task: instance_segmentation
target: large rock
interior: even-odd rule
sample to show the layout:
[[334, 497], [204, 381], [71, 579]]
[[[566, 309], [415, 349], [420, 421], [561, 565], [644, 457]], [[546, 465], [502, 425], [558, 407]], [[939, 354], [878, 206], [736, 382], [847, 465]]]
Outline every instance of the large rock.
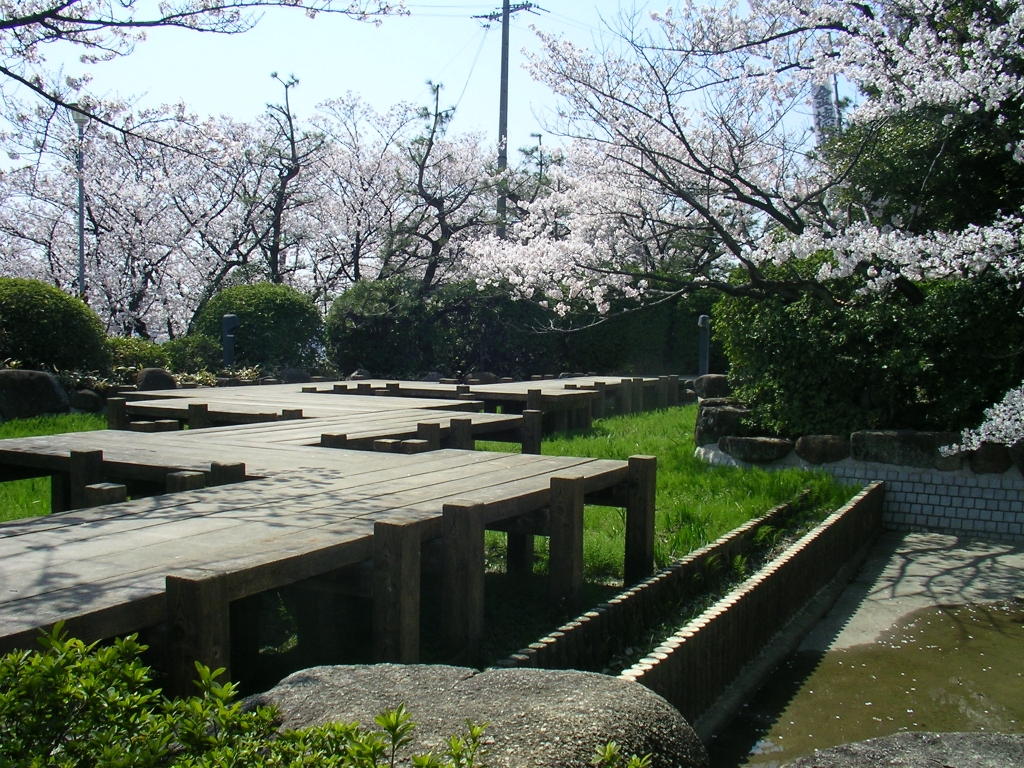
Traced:
[[308, 383], [312, 382], [312, 376], [306, 371], [299, 368], [283, 368], [280, 372], [277, 378], [283, 383], [293, 384], [296, 383]]
[[699, 398], [712, 398], [727, 397], [733, 393], [726, 376], [721, 374], [707, 374], [697, 377], [694, 381], [694, 388]]
[[92, 413], [97, 413], [103, 410], [104, 403], [103, 399], [96, 391], [85, 389], [80, 389], [72, 392], [68, 396], [71, 407], [77, 410]]
[[467, 375], [464, 380], [464, 384], [479, 385], [494, 384], [498, 382], [498, 378], [495, 373], [483, 371], [485, 372], [474, 372]]
[[41, 371], [6, 369], [0, 371], [0, 418], [4, 421], [12, 419], [31, 418], [46, 414], [57, 414], [70, 412], [69, 398], [60, 383], [53, 375]]
[[834, 435], [806, 435], [799, 438], [796, 443], [795, 449], [798, 456], [808, 462], [814, 464], [830, 463], [840, 461], [850, 456], [850, 440], [846, 437]]
[[144, 368], [137, 373], [136, 387], [138, 391], [146, 391], [175, 389], [177, 385], [176, 381], [172, 375], [167, 371], [161, 368]]
[[[704, 400], [700, 405], [695, 425], [694, 441], [697, 447], [715, 443], [723, 436], [749, 436], [752, 430], [745, 422], [746, 418], [750, 416], [750, 411], [744, 406], [738, 404], [722, 405], [711, 405], [710, 402], [722, 402], [716, 399], [715, 401]], [[738, 401], [729, 400], [730, 404]]]
[[970, 469], [977, 474], [1000, 474], [1005, 472], [1014, 464], [1009, 449], [1004, 445], [986, 442], [970, 453], [969, 460]]
[[440, 382], [444, 377], [443, 373], [436, 371], [431, 371], [421, 374], [417, 381], [436, 383]]
[[856, 432], [851, 435], [851, 455], [854, 459], [913, 467], [947, 469], [951, 457], [942, 457], [939, 448], [958, 442], [960, 436], [955, 433], [900, 430], [894, 431], [868, 431]]
[[1024, 734], [948, 733], [912, 732], [877, 738], [816, 751], [813, 755], [788, 764], [789, 768], [864, 768], [878, 766], [890, 766], [894, 768], [967, 768], [1004, 768], [1024, 765]]
[[476, 724], [489, 723], [484, 735], [486, 764], [492, 768], [534, 767], [587, 768], [596, 747], [614, 739], [626, 755], [651, 753], [653, 767], [707, 766], [705, 749], [680, 714], [662, 698], [638, 683], [589, 672], [525, 669], [494, 669], [479, 673], [473, 669], [445, 666], [379, 664], [368, 666], [315, 667], [292, 674], [267, 693], [248, 699], [245, 706], [272, 705], [279, 709], [283, 729], [294, 729], [335, 721], [356, 721], [373, 727], [373, 716], [404, 703], [416, 724], [412, 743], [401, 752], [406, 763], [410, 754], [442, 750], [449, 736], [464, 733], [466, 718]]
[[718, 441], [718, 447], [727, 454], [739, 460], [752, 463], [767, 463], [781, 459], [788, 455], [794, 449], [794, 442], [790, 440], [766, 437], [753, 437], [723, 436]]

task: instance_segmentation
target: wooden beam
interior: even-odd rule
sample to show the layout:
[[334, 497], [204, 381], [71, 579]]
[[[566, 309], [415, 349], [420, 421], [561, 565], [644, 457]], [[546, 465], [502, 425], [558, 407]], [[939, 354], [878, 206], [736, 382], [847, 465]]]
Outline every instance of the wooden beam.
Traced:
[[657, 394], [657, 408], [662, 409], [667, 408], [669, 403], [669, 380], [667, 376], [660, 376], [658, 379]]
[[166, 477], [166, 489], [167, 493], [171, 493], [203, 489], [206, 483], [206, 478], [204, 472], [194, 471], [169, 472]]
[[210, 470], [210, 478], [208, 485], [212, 487], [244, 481], [246, 477], [244, 463], [230, 463], [212, 462]]
[[207, 428], [210, 426], [209, 413], [209, 406], [205, 403], [190, 403], [188, 406], [188, 425], [190, 430]]
[[644, 381], [642, 377], [635, 377], [632, 381], [632, 411], [636, 413], [642, 413], [645, 407], [644, 398]]
[[506, 557], [508, 574], [519, 576], [526, 576], [532, 573], [535, 556], [535, 537], [533, 531], [509, 530], [507, 534]]
[[633, 396], [632, 391], [633, 387], [633, 383], [631, 379], [621, 379], [617, 394], [618, 396], [618, 414], [623, 415], [631, 413], [633, 409]]
[[542, 389], [527, 389], [527, 402], [526, 409], [531, 410], [537, 410], [542, 411]]
[[407, 439], [399, 441], [397, 452], [405, 454], [414, 454], [423, 453], [429, 451], [430, 446], [428, 440], [416, 439]]
[[628, 462], [624, 573], [626, 587], [634, 584], [653, 573], [654, 567], [654, 544], [657, 460], [654, 456], [637, 455], [629, 457]]
[[127, 430], [129, 421], [128, 419], [126, 406], [127, 402], [126, 398], [116, 397], [111, 397], [106, 400], [108, 429], [113, 430]]
[[439, 450], [441, 446], [441, 424], [438, 422], [422, 422], [417, 424], [417, 438], [428, 441], [430, 451]]
[[554, 606], [576, 610], [582, 601], [583, 579], [583, 549], [584, 477], [552, 477], [550, 481], [550, 523], [548, 594], [549, 602]]
[[325, 433], [321, 434], [320, 443], [321, 447], [340, 449], [346, 448], [347, 442], [347, 434], [329, 434]]
[[374, 523], [373, 642], [375, 660], [380, 662], [417, 663], [419, 659], [420, 567], [420, 532], [417, 522], [390, 522], [378, 521]]
[[464, 663], [479, 662], [482, 650], [484, 607], [484, 530], [482, 505], [469, 501], [444, 504], [442, 510], [442, 622], [449, 647]]
[[526, 454], [541, 455], [543, 413], [539, 410], [534, 410], [524, 410], [521, 431], [522, 453]]
[[127, 489], [125, 485], [113, 483], [98, 483], [85, 486], [84, 491], [84, 499], [86, 507], [94, 507], [123, 502], [127, 500]]
[[592, 387], [597, 391], [598, 395], [593, 401], [592, 413], [594, 418], [604, 418], [606, 405], [607, 391], [607, 386], [606, 382], [596, 382]]
[[475, 450], [475, 442], [472, 430], [472, 419], [464, 418], [453, 418], [450, 422], [450, 426], [449, 447], [462, 450]]
[[79, 509], [87, 506], [85, 486], [103, 482], [103, 451], [71, 451], [69, 465], [69, 491], [70, 509]]
[[166, 576], [167, 621], [169, 632], [167, 682], [170, 695], [179, 697], [198, 694], [198, 690], [193, 683], [198, 677], [195, 665], [197, 661], [213, 670], [224, 668], [226, 672], [219, 678], [222, 683], [231, 680], [230, 651], [230, 613], [227, 584], [225, 575], [199, 576]]

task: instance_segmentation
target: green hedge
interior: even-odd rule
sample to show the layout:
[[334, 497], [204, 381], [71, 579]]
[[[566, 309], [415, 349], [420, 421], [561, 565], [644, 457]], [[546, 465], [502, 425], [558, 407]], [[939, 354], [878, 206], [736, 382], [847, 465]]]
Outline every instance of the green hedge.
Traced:
[[168, 368], [168, 358], [165, 350], [161, 345], [146, 339], [135, 337], [111, 337], [106, 341], [111, 351], [113, 366], [117, 368]]
[[809, 297], [788, 303], [780, 299], [761, 301], [724, 298], [715, 307], [714, 332], [724, 345], [730, 361], [730, 376], [739, 396], [752, 403], [762, 426], [781, 435], [828, 433], [843, 434], [862, 429], [891, 428], [958, 430], [978, 423], [984, 410], [1024, 378], [1024, 325], [1019, 317], [1024, 305], [1024, 291], [993, 275], [972, 279], [940, 281], [920, 285], [925, 300], [916, 305], [896, 291], [862, 294], [855, 278], [832, 286], [838, 299], [834, 305]]
[[16, 278], [0, 278], [0, 359], [18, 360], [24, 367], [37, 368], [44, 367], [65, 370], [83, 370], [104, 372], [110, 369], [111, 356], [106, 344], [106, 333], [98, 316], [80, 299], [70, 296], [57, 288], [36, 280]]
[[171, 370], [176, 373], [196, 374], [205, 371], [214, 371], [220, 368], [223, 359], [221, 344], [204, 336], [194, 335], [181, 337], [167, 341], [162, 346], [167, 358]]
[[294, 288], [280, 284], [262, 283], [231, 287], [214, 296], [194, 316], [189, 335], [199, 335], [220, 344], [222, 317], [227, 314], [236, 314], [242, 325], [236, 330], [235, 359], [238, 366], [260, 366], [271, 369], [287, 367], [318, 368], [322, 360], [324, 344], [323, 319], [314, 302], [307, 296]]

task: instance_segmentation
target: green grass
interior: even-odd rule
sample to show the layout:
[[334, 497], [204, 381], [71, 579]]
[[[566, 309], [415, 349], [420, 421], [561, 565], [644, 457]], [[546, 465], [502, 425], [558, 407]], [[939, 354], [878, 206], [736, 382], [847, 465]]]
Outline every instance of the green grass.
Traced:
[[[693, 433], [697, 407], [693, 405], [595, 421], [590, 432], [551, 436], [543, 441], [542, 452], [546, 455], [575, 456], [623, 460], [634, 454], [653, 455], [658, 459], [657, 503], [655, 552], [658, 565], [663, 566], [795, 496], [802, 488], [810, 488], [813, 505], [823, 514], [844, 504], [857, 489], [837, 484], [828, 474], [798, 470], [771, 471], [711, 466], [694, 457]], [[587, 507], [585, 514], [585, 559], [588, 580], [622, 579], [624, 512], [617, 508]], [[478, 442], [477, 449], [517, 451], [518, 445]], [[489, 548], [499, 551], [503, 546], [502, 533], [490, 537]]]
[[[50, 481], [48, 476], [4, 483], [0, 483], [0, 522], [48, 514], [50, 510]], [[69, 432], [89, 431], [106, 428], [106, 420], [101, 416], [86, 414], [67, 414], [65, 415], [36, 417], [31, 419], [13, 420], [0, 424], [0, 439], [57, 434]]]

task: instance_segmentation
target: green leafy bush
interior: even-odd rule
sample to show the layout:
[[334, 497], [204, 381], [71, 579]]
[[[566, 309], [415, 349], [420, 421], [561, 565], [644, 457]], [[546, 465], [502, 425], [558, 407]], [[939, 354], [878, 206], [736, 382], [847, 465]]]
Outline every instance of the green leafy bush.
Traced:
[[222, 361], [222, 349], [220, 343], [201, 335], [190, 335], [166, 341], [162, 346], [168, 360], [170, 368], [174, 373], [195, 374], [219, 369]]
[[134, 369], [151, 368], [166, 368], [168, 364], [168, 357], [162, 345], [137, 337], [111, 337], [106, 341], [111, 351], [113, 367], [118, 368]]
[[294, 288], [279, 284], [261, 283], [253, 285], [241, 285], [226, 289], [209, 300], [193, 318], [190, 335], [200, 335], [219, 344], [221, 340], [221, 324], [223, 315], [236, 314], [241, 323], [236, 332], [236, 364], [274, 369], [285, 367], [317, 368], [321, 362], [324, 344], [323, 321], [320, 312], [310, 298]]
[[1024, 378], [1024, 324], [1020, 322], [1024, 291], [993, 274], [977, 278], [939, 281], [919, 285], [924, 300], [916, 305], [896, 291], [862, 294], [856, 277], [831, 286], [838, 300], [833, 304], [807, 296], [791, 303], [779, 298], [760, 301], [724, 297], [716, 306], [714, 332], [723, 343], [730, 360], [730, 378], [740, 397], [750, 402], [761, 425], [778, 434], [791, 436], [828, 433], [845, 434], [859, 429], [890, 428], [957, 430], [978, 423], [985, 408]]
[[106, 371], [110, 365], [110, 353], [105, 343], [106, 335], [103, 325], [98, 316], [79, 299], [68, 295], [57, 288], [36, 280], [16, 278], [0, 278], [0, 359], [16, 360], [25, 367]]

